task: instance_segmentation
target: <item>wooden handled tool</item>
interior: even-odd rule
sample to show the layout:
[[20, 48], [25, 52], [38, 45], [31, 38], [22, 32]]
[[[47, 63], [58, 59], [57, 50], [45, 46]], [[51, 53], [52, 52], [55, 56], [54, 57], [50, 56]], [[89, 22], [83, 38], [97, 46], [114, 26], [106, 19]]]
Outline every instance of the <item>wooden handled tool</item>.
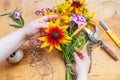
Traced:
[[107, 53], [107, 54], [111, 56], [114, 60], [118, 61], [119, 59], [116, 55], [110, 48], [105, 45], [102, 47]]

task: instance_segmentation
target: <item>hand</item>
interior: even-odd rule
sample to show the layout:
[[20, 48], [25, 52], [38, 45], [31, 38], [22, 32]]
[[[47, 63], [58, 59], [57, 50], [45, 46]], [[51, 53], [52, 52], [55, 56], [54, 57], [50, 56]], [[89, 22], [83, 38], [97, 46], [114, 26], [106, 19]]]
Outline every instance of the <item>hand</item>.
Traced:
[[74, 53], [73, 58], [74, 56], [75, 65], [75, 69], [77, 76], [77, 80], [87, 80], [87, 77], [89, 69], [90, 64], [90, 60], [87, 54], [82, 51], [78, 51], [80, 52]]
[[23, 30], [25, 34], [26, 37], [30, 37], [30, 39], [33, 38], [37, 38], [39, 34], [41, 28], [47, 28], [49, 25], [49, 21], [50, 19], [54, 19], [57, 18], [57, 15], [51, 15], [49, 16], [45, 16], [39, 19], [34, 20], [28, 24], [28, 25], [23, 28]]

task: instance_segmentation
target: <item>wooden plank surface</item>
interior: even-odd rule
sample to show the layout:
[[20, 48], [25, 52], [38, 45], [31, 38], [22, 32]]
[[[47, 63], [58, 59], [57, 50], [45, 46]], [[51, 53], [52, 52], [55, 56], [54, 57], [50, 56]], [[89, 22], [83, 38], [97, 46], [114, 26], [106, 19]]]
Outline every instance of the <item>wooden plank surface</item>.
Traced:
[[[87, 0], [87, 2], [89, 9], [95, 13], [95, 19], [97, 23], [98, 23], [99, 19], [101, 18], [107, 23], [114, 34], [120, 39], [120, 0]], [[93, 48], [93, 61], [92, 70], [90, 74], [89, 75], [89, 80], [120, 80], [120, 61], [115, 62], [112, 58], [110, 58], [99, 46]], [[36, 19], [35, 12], [37, 10], [44, 7], [50, 6], [50, 7], [54, 6], [59, 3], [63, 2], [65, 0], [13, 0], [1, 0], [0, 3], [0, 14], [13, 11], [16, 7], [22, 8], [23, 14], [24, 14], [23, 17], [25, 18], [25, 22], [26, 24], [30, 22], [31, 20]], [[29, 64], [30, 59], [28, 58], [29, 59], [24, 58], [19, 64], [14, 65], [8, 64], [5, 60], [4, 62], [0, 64], [0, 80], [43, 80], [40, 78], [42, 78], [37, 71], [35, 67], [31, 67]], [[63, 60], [59, 53], [55, 51], [51, 52], [53, 53], [48, 54], [48, 58], [53, 68], [54, 75], [51, 74], [44, 77], [45, 80], [49, 80], [53, 78], [53, 80], [65, 80], [65, 69]], [[98, 24], [99, 29], [99, 34], [98, 39], [100, 39], [104, 41], [107, 45], [108, 46], [116, 53], [119, 58], [120, 56], [120, 50], [108, 36], [100, 25]], [[9, 23], [13, 23], [13, 21], [7, 17], [0, 17], [0, 27], [1, 25], [0, 33], [0, 37], [2, 37], [8, 34], [14, 32], [12, 31], [18, 30], [9, 26]], [[84, 50], [87, 52], [85, 46]], [[5, 46], [7, 46], [6, 44]]]

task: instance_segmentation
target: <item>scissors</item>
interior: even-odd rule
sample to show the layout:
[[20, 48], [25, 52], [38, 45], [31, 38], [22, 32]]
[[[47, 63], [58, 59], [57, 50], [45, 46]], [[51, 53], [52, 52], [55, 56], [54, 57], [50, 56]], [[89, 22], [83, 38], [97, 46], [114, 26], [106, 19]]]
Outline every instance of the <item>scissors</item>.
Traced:
[[97, 44], [99, 44], [103, 50], [105, 50], [108, 55], [112, 57], [115, 61], [119, 60], [119, 59], [116, 55], [110, 48], [106, 46], [104, 42], [101, 40], [97, 40], [98, 32], [98, 28], [96, 25], [96, 32], [94, 33], [89, 29], [85, 27], [84, 29], [87, 33], [90, 41], [87, 46], [88, 53], [88, 57], [89, 56], [91, 61], [90, 66], [89, 72], [90, 72], [92, 63], [92, 55], [91, 57], [92, 51], [92, 45]]

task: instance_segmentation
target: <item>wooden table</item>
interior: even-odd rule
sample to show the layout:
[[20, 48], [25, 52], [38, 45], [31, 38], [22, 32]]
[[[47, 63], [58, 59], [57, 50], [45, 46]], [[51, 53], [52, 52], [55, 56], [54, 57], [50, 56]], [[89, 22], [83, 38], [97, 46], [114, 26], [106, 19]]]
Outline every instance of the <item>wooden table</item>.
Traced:
[[[120, 0], [87, 0], [87, 2], [89, 9], [95, 13], [95, 19], [97, 23], [98, 23], [99, 20], [101, 18], [107, 23], [114, 34], [120, 39]], [[93, 50], [93, 59], [92, 70], [90, 74], [89, 75], [89, 80], [120, 80], [120, 61], [115, 61], [110, 57], [99, 47], [94, 47]], [[59, 3], [65, 1], [63, 0], [13, 0], [1, 0], [0, 3], [0, 14], [9, 12], [13, 11], [16, 7], [22, 8], [23, 14], [24, 14], [23, 17], [25, 18], [25, 22], [26, 24], [30, 22], [31, 20], [36, 19], [35, 12], [35, 11], [44, 7], [51, 6], [51, 7], [54, 6]], [[5, 60], [4, 62], [0, 64], [0, 80], [42, 80], [35, 67], [31, 67], [26, 59], [24, 59], [18, 64], [14, 65], [8, 64]], [[53, 78], [52, 75], [51, 74], [44, 77], [45, 80], [49, 80], [52, 78], [55, 80], [65, 80], [65, 67], [62, 58], [59, 53], [56, 53], [55, 51], [49, 54], [48, 58], [53, 67], [54, 74]], [[120, 56], [120, 50], [108, 36], [105, 32], [103, 28], [98, 24], [98, 25], [99, 29], [99, 34], [98, 39], [100, 39], [104, 41], [117, 55], [119, 58]], [[13, 23], [13, 21], [7, 17], [0, 17], [0, 27], [1, 25], [0, 33], [0, 37], [2, 37], [8, 34], [14, 32], [12, 31], [18, 30], [9, 26], [9, 23]], [[86, 47], [84, 49], [86, 52]], [[6, 44], [5, 46], [7, 46]]]

